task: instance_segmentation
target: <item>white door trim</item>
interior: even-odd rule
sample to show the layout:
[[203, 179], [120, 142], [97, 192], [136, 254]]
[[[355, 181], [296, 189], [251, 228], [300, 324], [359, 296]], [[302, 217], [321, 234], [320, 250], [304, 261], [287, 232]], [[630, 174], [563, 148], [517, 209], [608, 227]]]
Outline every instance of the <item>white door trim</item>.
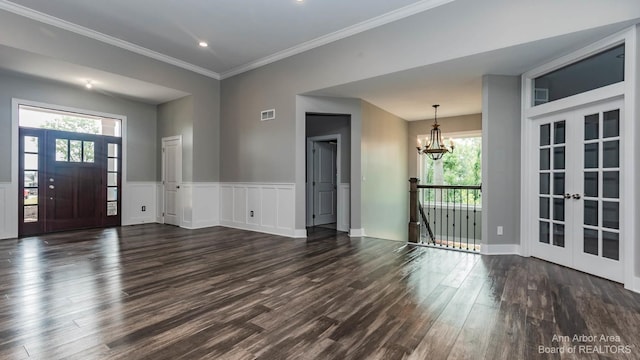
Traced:
[[[312, 225], [313, 203], [310, 198], [310, 194], [312, 194], [312, 189], [309, 180], [312, 176], [313, 172], [313, 155], [312, 151], [314, 142], [335, 140], [337, 142], [336, 161], [336, 180], [338, 188], [342, 182], [341, 180], [342, 176], [341, 171], [341, 149], [342, 143], [340, 134], [331, 134], [322, 136], [308, 137], [306, 140], [307, 145], [306, 158], [306, 168], [307, 180], [305, 194], [306, 200], [306, 214], [305, 218], [307, 227]], [[351, 209], [343, 209], [341, 203], [337, 201], [337, 219], [342, 219], [343, 214], [346, 210], [348, 213]]]
[[[161, 140], [161, 151], [160, 155], [161, 159], [161, 181], [160, 188], [161, 195], [160, 195], [162, 207], [160, 218], [163, 225], [165, 222], [166, 204], [165, 193], [165, 180], [166, 160], [164, 155], [165, 143], [171, 141], [179, 141], [180, 145], [179, 150], [179, 163], [176, 168], [178, 171], [176, 175], [178, 185], [182, 183], [182, 135], [163, 137]], [[184, 217], [182, 213], [182, 198], [181, 191], [177, 191], [177, 197], [176, 202], [178, 221], [178, 226], [183, 227], [184, 223]]]
[[[529, 173], [535, 154], [528, 150], [533, 148], [530, 133], [535, 130], [531, 119], [601, 101], [606, 101], [619, 97], [624, 97], [624, 119], [620, 119], [628, 137], [624, 144], [624, 153], [629, 154], [637, 154], [636, 145], [640, 132], [635, 121], [637, 112], [638, 92], [638, 62], [637, 51], [639, 26], [635, 25], [630, 28], [605, 38], [571, 54], [559, 58], [532, 70], [522, 75], [521, 124], [521, 142], [523, 151], [521, 153], [521, 189], [530, 189], [533, 182]], [[533, 79], [541, 75], [591, 56], [621, 43], [625, 43], [625, 81], [535, 107], [531, 106]], [[624, 284], [626, 289], [634, 289], [636, 280], [635, 269], [639, 256], [635, 251], [636, 233], [636, 210], [639, 200], [634, 185], [638, 172], [631, 156], [625, 156], [621, 164], [625, 169], [625, 174], [622, 179], [621, 190], [625, 193], [628, 200], [621, 211], [621, 227], [625, 231], [623, 254], [627, 254], [624, 259]], [[521, 250], [523, 256], [531, 256], [530, 248], [535, 221], [530, 220], [535, 217], [530, 207], [531, 195], [526, 191], [521, 191]]]

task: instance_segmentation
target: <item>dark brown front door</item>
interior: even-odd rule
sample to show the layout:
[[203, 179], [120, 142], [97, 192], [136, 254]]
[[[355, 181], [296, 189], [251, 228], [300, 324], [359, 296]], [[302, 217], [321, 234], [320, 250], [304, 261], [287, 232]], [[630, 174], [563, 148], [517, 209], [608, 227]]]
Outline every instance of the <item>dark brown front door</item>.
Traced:
[[120, 138], [62, 131], [20, 128], [20, 144], [21, 156], [20, 167], [21, 179], [19, 219], [21, 236], [43, 233], [97, 227], [120, 225], [121, 166], [119, 159]]

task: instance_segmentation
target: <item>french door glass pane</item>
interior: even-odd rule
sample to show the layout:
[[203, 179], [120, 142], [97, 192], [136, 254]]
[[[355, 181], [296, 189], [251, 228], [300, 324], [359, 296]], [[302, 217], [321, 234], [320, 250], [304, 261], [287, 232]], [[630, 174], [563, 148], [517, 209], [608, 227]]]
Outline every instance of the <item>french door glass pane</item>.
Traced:
[[584, 195], [587, 197], [598, 197], [598, 172], [584, 172]]
[[24, 206], [24, 222], [27, 223], [38, 222], [38, 205], [27, 205], [29, 206]]
[[584, 168], [598, 168], [599, 164], [598, 157], [599, 147], [599, 143], [584, 144], [585, 149], [584, 158]]
[[553, 199], [553, 216], [554, 220], [560, 221], [564, 221], [565, 217], [564, 199], [562, 198], [558, 199], [557, 198]]
[[539, 214], [540, 218], [547, 219], [549, 219], [550, 213], [549, 206], [550, 208], [550, 199], [545, 197], [540, 197], [539, 201], [539, 205], [540, 209], [539, 210]]
[[614, 229], [619, 229], [619, 203], [615, 202], [610, 202], [604, 201], [602, 202], [603, 222], [602, 226], [607, 228]]
[[66, 139], [56, 139], [55, 144], [56, 142], [56, 155], [55, 157], [56, 161], [64, 161], [64, 162], [68, 161], [68, 154], [69, 150], [68, 147], [68, 140]]
[[38, 187], [38, 171], [24, 171], [24, 187]]
[[603, 168], [617, 168], [619, 165], [619, 140], [609, 141], [603, 142]]
[[554, 123], [554, 144], [561, 144], [565, 142], [565, 121], [559, 121]]
[[118, 159], [110, 158], [108, 160], [108, 168], [107, 170], [111, 172], [117, 172], [118, 170], [118, 162], [117, 164]]
[[556, 169], [565, 169], [565, 148], [566, 147], [563, 146], [559, 147], [555, 147], [554, 150], [554, 159], [553, 168]]
[[78, 140], [71, 140], [69, 146], [70, 151], [69, 160], [71, 162], [82, 162], [82, 141]]
[[91, 141], [87, 141], [83, 142], [83, 162], [88, 163], [94, 163], [95, 161], [95, 143]]
[[593, 114], [591, 115], [585, 116], [585, 134], [584, 139], [587, 140], [599, 139], [599, 114]]
[[619, 260], [619, 234], [611, 232], [603, 231], [603, 253], [602, 255], [603, 257], [615, 260]]
[[114, 201], [118, 200], [117, 197], [118, 190], [117, 188], [109, 187], [107, 190], [107, 200], [110, 201]]
[[541, 174], [540, 175], [540, 194], [549, 194], [550, 192], [550, 174], [548, 173], [543, 173]]
[[117, 186], [117, 173], [110, 172], [109, 174], [108, 172], [107, 186]]
[[36, 188], [33, 188], [29, 189], [25, 189], [24, 192], [24, 205], [37, 205], [38, 203], [38, 189]]
[[549, 238], [550, 236], [550, 226], [549, 222], [541, 221], [539, 223], [539, 241], [543, 243], [549, 244], [550, 242]]
[[550, 124], [545, 124], [540, 126], [540, 145], [543, 146], [550, 145]]
[[25, 153], [24, 156], [24, 169], [27, 170], [38, 170], [38, 154], [33, 154]]
[[565, 243], [564, 234], [564, 225], [560, 224], [555, 224], [554, 222], [553, 227], [553, 245], [561, 247], [564, 247]]
[[541, 149], [540, 152], [540, 170], [549, 170], [550, 168], [550, 149]]
[[584, 225], [598, 226], [598, 201], [594, 201], [584, 200]]
[[619, 198], [619, 171], [604, 171], [603, 174], [603, 197], [608, 198]]
[[118, 144], [109, 143], [108, 146], [108, 157], [118, 157]]
[[584, 252], [589, 254], [598, 255], [598, 231], [591, 229], [584, 229]]
[[553, 178], [554, 176], [553, 189], [553, 194], [556, 195], [563, 195], [565, 190], [565, 174], [563, 173], [554, 173]]
[[604, 113], [603, 120], [603, 138], [615, 137], [619, 136], [619, 110], [609, 111]]
[[117, 201], [112, 201], [114, 202], [107, 202], [107, 216], [116, 216], [118, 211], [117, 210]]

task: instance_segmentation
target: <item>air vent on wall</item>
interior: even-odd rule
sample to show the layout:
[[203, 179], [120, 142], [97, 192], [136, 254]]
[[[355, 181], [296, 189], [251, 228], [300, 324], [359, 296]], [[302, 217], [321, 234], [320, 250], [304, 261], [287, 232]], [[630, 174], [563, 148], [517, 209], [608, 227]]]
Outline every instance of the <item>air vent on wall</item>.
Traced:
[[275, 119], [275, 109], [271, 109], [269, 110], [265, 110], [261, 112], [261, 121], [264, 121], [271, 120]]

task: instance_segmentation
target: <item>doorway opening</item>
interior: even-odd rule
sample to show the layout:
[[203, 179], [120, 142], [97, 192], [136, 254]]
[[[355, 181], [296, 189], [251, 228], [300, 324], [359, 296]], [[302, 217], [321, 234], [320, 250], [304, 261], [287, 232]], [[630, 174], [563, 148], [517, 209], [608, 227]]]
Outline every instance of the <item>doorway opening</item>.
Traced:
[[306, 123], [306, 224], [307, 228], [324, 228], [344, 232], [349, 231], [350, 226], [349, 215], [350, 178], [349, 174], [350, 162], [350, 115], [332, 114], [317, 114], [307, 114]]
[[18, 236], [26, 236], [54, 232], [89, 228], [117, 226], [121, 225], [122, 163], [122, 120], [22, 104], [18, 108]]

